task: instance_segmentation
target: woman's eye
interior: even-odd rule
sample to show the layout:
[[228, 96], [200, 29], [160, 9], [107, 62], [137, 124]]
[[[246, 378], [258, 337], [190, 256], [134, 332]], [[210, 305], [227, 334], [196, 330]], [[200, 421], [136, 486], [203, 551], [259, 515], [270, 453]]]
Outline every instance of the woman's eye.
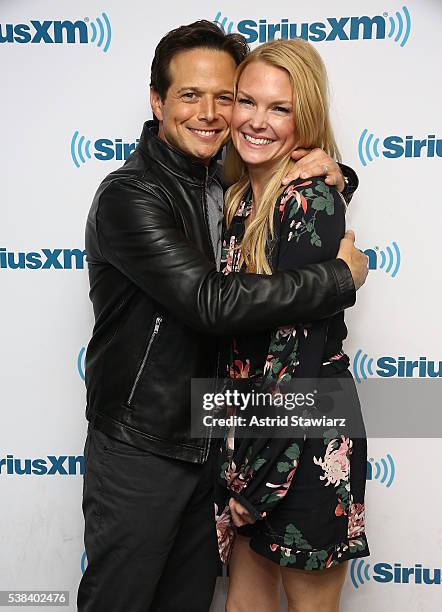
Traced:
[[239, 98], [239, 100], [238, 100], [240, 104], [251, 105], [252, 103], [253, 102], [249, 99], [243, 98]]
[[276, 108], [275, 106], [275, 110], [279, 112], [285, 113], [289, 113], [290, 112], [289, 109], [288, 109], [284, 107], [277, 106]]

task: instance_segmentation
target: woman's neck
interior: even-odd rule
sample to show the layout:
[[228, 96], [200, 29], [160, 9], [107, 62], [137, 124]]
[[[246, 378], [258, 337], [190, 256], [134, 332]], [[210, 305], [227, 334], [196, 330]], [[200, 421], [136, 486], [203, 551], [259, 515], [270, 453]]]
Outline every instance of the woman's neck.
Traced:
[[247, 167], [250, 181], [251, 188], [253, 193], [254, 209], [255, 213], [258, 207], [268, 181], [272, 175], [272, 168], [267, 168]]

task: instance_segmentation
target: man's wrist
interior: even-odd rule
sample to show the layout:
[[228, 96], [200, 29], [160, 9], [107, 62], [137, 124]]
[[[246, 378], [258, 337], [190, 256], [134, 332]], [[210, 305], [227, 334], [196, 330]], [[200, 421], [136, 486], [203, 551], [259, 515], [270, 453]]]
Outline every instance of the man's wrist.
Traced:
[[359, 183], [358, 177], [355, 171], [351, 167], [344, 165], [346, 164], [338, 163], [344, 178], [344, 187], [341, 193], [345, 200], [348, 205], [352, 198], [354, 193], [358, 187]]
[[334, 277], [337, 289], [337, 305], [336, 312], [339, 312], [354, 305], [356, 301], [356, 288], [351, 271], [347, 263], [342, 259], [338, 258], [329, 262], [333, 276]]

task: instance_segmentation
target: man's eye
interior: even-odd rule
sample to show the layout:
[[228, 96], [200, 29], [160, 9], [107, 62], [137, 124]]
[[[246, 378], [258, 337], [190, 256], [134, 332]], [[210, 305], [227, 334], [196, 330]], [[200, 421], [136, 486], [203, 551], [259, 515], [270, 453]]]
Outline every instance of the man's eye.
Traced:
[[223, 102], [231, 102], [233, 101], [232, 97], [228, 96], [219, 96], [219, 100]]
[[193, 99], [195, 97], [195, 93], [193, 92], [186, 92], [188, 93], [184, 93], [182, 97], [188, 99]]

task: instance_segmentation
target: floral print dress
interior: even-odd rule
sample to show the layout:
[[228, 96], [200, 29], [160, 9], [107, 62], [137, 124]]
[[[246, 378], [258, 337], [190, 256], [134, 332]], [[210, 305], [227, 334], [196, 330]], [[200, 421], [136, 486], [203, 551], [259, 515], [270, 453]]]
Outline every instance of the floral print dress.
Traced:
[[[226, 439], [220, 451], [220, 483], [227, 494], [216, 507], [218, 540], [221, 559], [228, 562], [236, 532], [250, 538], [250, 546], [256, 552], [282, 566], [308, 570], [323, 570], [346, 560], [369, 555], [365, 529], [366, 437], [350, 439], [335, 428], [324, 428], [322, 436], [285, 439]], [[230, 342], [226, 352], [225, 365], [228, 378], [257, 378], [264, 389], [279, 388], [296, 377], [311, 378], [321, 377], [347, 379], [354, 418], [362, 420], [356, 388], [348, 368], [349, 361], [341, 347], [347, 334], [343, 312], [326, 320], [276, 329], [272, 332], [238, 335]], [[266, 246], [272, 272], [293, 269], [335, 258], [345, 227], [345, 203], [337, 190], [326, 185], [321, 177], [304, 181], [295, 181], [287, 186], [275, 204], [274, 219], [275, 240]], [[245, 221], [252, 208], [250, 190], [240, 205], [224, 237], [221, 270], [226, 274], [245, 271], [239, 269], [240, 247], [245, 228]], [[231, 495], [246, 507], [257, 522], [238, 529], [234, 527], [226, 500]]]

